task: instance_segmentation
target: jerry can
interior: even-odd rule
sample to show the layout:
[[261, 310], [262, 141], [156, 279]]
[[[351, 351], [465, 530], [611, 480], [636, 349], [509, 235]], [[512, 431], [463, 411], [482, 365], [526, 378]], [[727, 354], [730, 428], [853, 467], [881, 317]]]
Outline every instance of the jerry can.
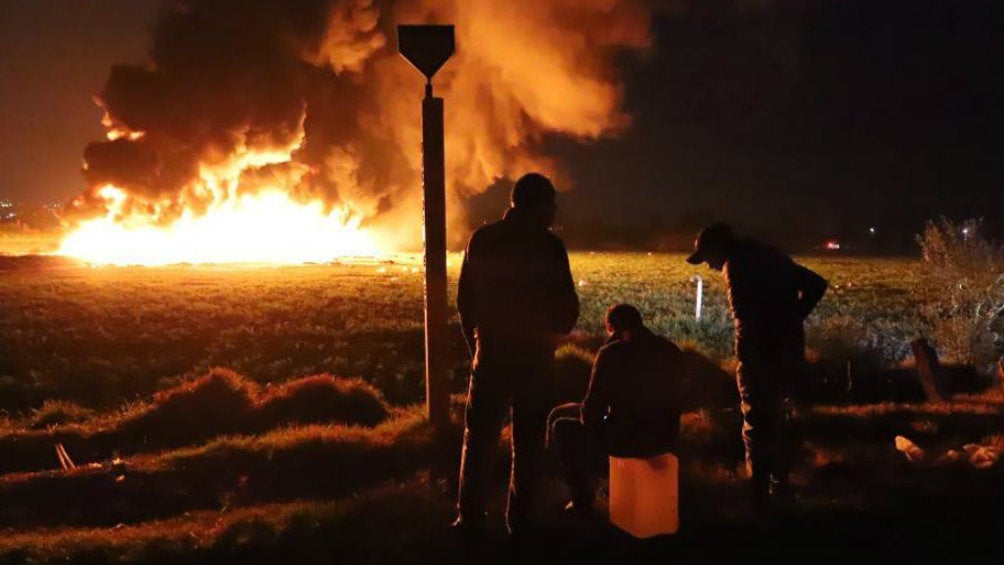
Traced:
[[672, 452], [645, 459], [609, 457], [609, 510], [611, 523], [637, 538], [646, 538], [663, 534], [673, 534], [679, 531], [678, 497], [678, 459]]

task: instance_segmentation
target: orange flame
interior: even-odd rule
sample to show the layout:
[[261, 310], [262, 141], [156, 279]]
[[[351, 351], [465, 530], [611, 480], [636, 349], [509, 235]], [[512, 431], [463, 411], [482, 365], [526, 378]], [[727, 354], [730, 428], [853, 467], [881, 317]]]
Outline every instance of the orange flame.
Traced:
[[[650, 43], [648, 3], [641, 0], [427, 0], [388, 2], [369, 0], [324, 0], [308, 19], [303, 10], [276, 3], [256, 5], [187, 0], [165, 11], [152, 64], [116, 66], [97, 103], [103, 110], [107, 141], [92, 143], [85, 152], [88, 191], [70, 203], [64, 218], [77, 222], [59, 252], [97, 263], [161, 265], [182, 262], [327, 262], [337, 257], [414, 249], [421, 244], [421, 125], [418, 100], [424, 80], [395, 52], [393, 34], [396, 23], [453, 22], [457, 27], [457, 53], [436, 77], [436, 92], [446, 98], [445, 151], [450, 238], [458, 243], [465, 234], [463, 200], [498, 181], [534, 170], [557, 177], [558, 187], [568, 188], [559, 165], [541, 150], [545, 139], [555, 134], [586, 142], [617, 134], [629, 124], [614, 56], [621, 50], [644, 51]], [[309, 142], [303, 126], [310, 113]], [[217, 66], [202, 69], [203, 59]], [[249, 57], [228, 56], [247, 50]]]
[[158, 226], [141, 217], [120, 221], [116, 215], [128, 197], [127, 192], [107, 184], [98, 193], [109, 202], [110, 215], [84, 222], [63, 240], [59, 253], [97, 264], [132, 265], [162, 265], [182, 263], [268, 263], [291, 264], [313, 262], [328, 262], [342, 256], [374, 256], [380, 251], [373, 236], [359, 227], [359, 220], [342, 207], [326, 212], [324, 203], [318, 200], [302, 203], [294, 202], [285, 191], [274, 189], [243, 195], [222, 202], [201, 216], [187, 211], [168, 226]]
[[199, 212], [184, 204], [180, 214], [163, 225], [158, 220], [174, 202], [150, 202], [111, 184], [98, 188], [93, 195], [104, 202], [105, 216], [81, 222], [63, 241], [57, 253], [97, 264], [132, 265], [163, 265], [183, 263], [265, 263], [294, 264], [312, 262], [329, 262], [339, 257], [377, 255], [380, 251], [374, 236], [360, 226], [362, 218], [345, 205], [332, 207], [319, 198], [301, 202], [292, 198], [287, 187], [282, 185], [257, 187], [252, 191], [241, 191], [241, 177], [243, 173], [272, 165], [290, 163], [291, 155], [302, 143], [302, 134], [290, 148], [251, 150], [243, 146], [222, 164], [202, 166], [198, 181], [187, 189], [194, 202], [211, 202]]

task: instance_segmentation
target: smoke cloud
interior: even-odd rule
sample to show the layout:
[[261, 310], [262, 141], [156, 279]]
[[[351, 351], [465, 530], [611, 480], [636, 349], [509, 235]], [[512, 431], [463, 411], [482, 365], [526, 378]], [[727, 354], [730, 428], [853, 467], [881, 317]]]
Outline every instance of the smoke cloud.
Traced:
[[630, 123], [622, 108], [622, 89], [613, 60], [621, 52], [643, 50], [649, 45], [649, 15], [641, 0], [417, 0], [393, 2], [362, 0], [176, 0], [163, 3], [146, 65], [116, 65], [96, 101], [105, 111], [106, 140], [89, 144], [84, 153], [87, 190], [66, 207], [69, 222], [105, 215], [110, 207], [100, 188], [110, 184], [123, 189], [128, 196], [114, 208], [126, 220], [168, 225], [184, 213], [198, 214], [220, 200], [276, 186], [298, 198], [321, 198], [332, 206], [344, 206], [368, 226], [394, 235], [400, 247], [420, 245], [421, 98], [424, 79], [396, 53], [395, 26], [400, 23], [453, 22], [457, 27], [457, 53], [436, 78], [436, 94], [446, 98], [447, 178], [452, 214], [462, 213], [461, 201], [503, 177], [512, 177], [533, 169], [560, 175], [560, 167], [538, 149], [544, 136], [555, 134], [588, 141], [615, 134]]

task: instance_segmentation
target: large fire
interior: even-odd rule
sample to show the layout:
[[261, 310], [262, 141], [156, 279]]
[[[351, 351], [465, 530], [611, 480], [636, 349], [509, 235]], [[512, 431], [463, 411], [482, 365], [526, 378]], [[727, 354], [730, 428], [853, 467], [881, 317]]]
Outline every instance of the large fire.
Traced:
[[94, 263], [121, 265], [164, 265], [182, 263], [271, 263], [288, 264], [331, 261], [343, 256], [372, 256], [380, 252], [375, 239], [359, 226], [359, 218], [353, 218], [345, 208], [327, 209], [319, 199], [304, 203], [295, 202], [281, 189], [268, 189], [255, 194], [247, 194], [216, 204], [202, 216], [186, 211], [170, 225], [158, 226], [141, 217], [119, 219], [116, 212], [127, 196], [121, 189], [108, 185], [99, 189], [99, 195], [111, 202], [109, 215], [84, 222], [63, 240], [59, 253]]
[[[59, 254], [98, 264], [155, 266], [184, 263], [267, 263], [288, 264], [329, 262], [340, 257], [374, 256], [380, 252], [372, 234], [360, 227], [362, 218], [345, 205], [331, 206], [319, 198], [299, 202], [291, 196], [287, 185], [296, 184], [307, 170], [293, 166], [267, 176], [268, 180], [262, 184], [241, 180], [269, 166], [290, 166], [295, 152], [303, 146], [302, 119], [298, 135], [285, 147], [248, 149], [244, 143], [232, 155], [213, 165], [203, 164], [197, 177], [177, 197], [160, 202], [143, 198], [111, 184], [102, 185], [93, 194], [107, 212], [102, 216], [81, 222], [62, 242]], [[141, 139], [146, 133], [113, 127], [108, 121], [108, 139]], [[166, 221], [162, 220], [166, 210], [181, 201], [181, 211]], [[188, 201], [201, 203], [197, 210]]]
[[70, 230], [59, 252], [95, 263], [158, 265], [176, 263], [266, 262], [273, 263], [327, 262], [338, 257], [414, 250], [421, 237], [421, 78], [395, 52], [394, 30], [397, 23], [450, 22], [457, 25], [457, 53], [437, 76], [436, 91], [446, 99], [445, 150], [449, 221], [454, 243], [464, 236], [464, 200], [505, 177], [515, 178], [532, 169], [561, 177], [560, 166], [542, 150], [543, 141], [553, 134], [591, 141], [619, 132], [630, 122], [621, 107], [623, 88], [615, 65], [617, 52], [643, 50], [649, 43], [647, 3], [641, 0], [313, 0], [302, 2], [175, 0], [165, 2], [154, 26], [148, 60], [112, 67], [106, 86], [94, 99], [104, 111], [105, 139], [88, 144], [84, 152], [86, 189], [60, 214]]

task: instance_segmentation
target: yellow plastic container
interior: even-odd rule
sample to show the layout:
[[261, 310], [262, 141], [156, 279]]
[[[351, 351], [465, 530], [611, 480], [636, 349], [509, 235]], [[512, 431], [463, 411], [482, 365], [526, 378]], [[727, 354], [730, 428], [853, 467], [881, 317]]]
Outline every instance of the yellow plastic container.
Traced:
[[609, 502], [611, 523], [637, 538], [647, 538], [657, 535], [678, 533], [679, 527], [678, 500], [678, 458], [670, 452], [662, 455], [646, 459], [610, 457]]

